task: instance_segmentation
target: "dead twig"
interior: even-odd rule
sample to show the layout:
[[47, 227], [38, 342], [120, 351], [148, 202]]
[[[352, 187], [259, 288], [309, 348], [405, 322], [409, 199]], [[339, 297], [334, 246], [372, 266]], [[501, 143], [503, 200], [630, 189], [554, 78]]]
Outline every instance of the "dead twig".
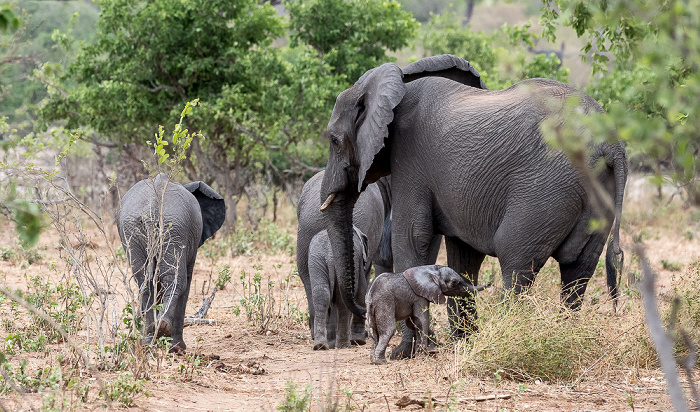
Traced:
[[[688, 411], [688, 405], [681, 385], [676, 367], [676, 362], [673, 352], [673, 341], [666, 331], [662, 324], [656, 301], [655, 288], [655, 276], [646, 258], [645, 250], [643, 246], [637, 244], [635, 247], [635, 252], [639, 258], [640, 265], [643, 273], [643, 278], [640, 284], [646, 321], [666, 380], [669, 396], [674, 409], [678, 412]], [[689, 384], [694, 387], [694, 383], [690, 380]]]

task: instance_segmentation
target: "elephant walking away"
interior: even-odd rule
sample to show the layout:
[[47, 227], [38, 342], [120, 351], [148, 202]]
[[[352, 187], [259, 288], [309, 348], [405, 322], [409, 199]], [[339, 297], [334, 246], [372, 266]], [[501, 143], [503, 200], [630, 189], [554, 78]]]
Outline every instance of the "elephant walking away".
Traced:
[[135, 184], [122, 198], [117, 220], [120, 238], [139, 289], [141, 304], [140, 315], [145, 318], [147, 342], [161, 336], [171, 337], [173, 350], [185, 350], [186, 346], [183, 337], [183, 327], [188, 296], [198, 248], [222, 226], [225, 218], [225, 204], [223, 198], [208, 185], [200, 181], [188, 183], [184, 185], [171, 181], [162, 173], [153, 178], [145, 179]]
[[[472, 284], [478, 283], [478, 272], [486, 254], [499, 258], [505, 288], [519, 293], [528, 288], [550, 255], [560, 265], [563, 303], [577, 309], [615, 221], [606, 260], [612, 262], [620, 259], [619, 230], [627, 169], [626, 152], [621, 142], [604, 142], [591, 147], [588, 173], [596, 177], [600, 191], [590, 190], [591, 184], [563, 152], [549, 146], [543, 139], [540, 126], [545, 119], [555, 115], [564, 122], [573, 110], [589, 115], [604, 112], [593, 98], [566, 84], [547, 79], [529, 79], [502, 90], [486, 90], [476, 70], [467, 61], [447, 54], [419, 60], [402, 69], [390, 62], [367, 72], [351, 87], [338, 95], [327, 129], [330, 145], [329, 158], [321, 189], [331, 247], [343, 278], [353, 276], [352, 213], [357, 196], [374, 181], [391, 174], [392, 249], [396, 272], [428, 264], [430, 244], [436, 234], [445, 235], [448, 266], [469, 277]], [[472, 298], [448, 303], [453, 333], [461, 337], [473, 331], [476, 314]], [[406, 329], [400, 344], [391, 357], [411, 356], [414, 332]], [[343, 291], [353, 313], [363, 316], [365, 309], [354, 301], [353, 282], [345, 282]], [[616, 274], [608, 272], [609, 285], [614, 293]], [[575, 108], [569, 103], [574, 99], [579, 103]], [[606, 265], [612, 271], [617, 265]]]
[[[315, 175], [305, 183], [300, 196], [297, 211], [298, 222], [297, 245], [297, 270], [304, 286], [309, 310], [309, 324], [312, 335], [314, 334], [315, 318], [314, 302], [309, 265], [309, 250], [312, 239], [319, 233], [327, 229], [331, 222], [326, 219], [326, 215], [319, 210], [322, 205], [320, 193], [324, 170]], [[366, 235], [367, 262], [374, 262], [376, 272], [391, 271], [392, 263], [389, 256], [382, 260], [379, 255], [383, 227], [390, 214], [389, 193], [389, 181], [387, 177], [374, 184], [369, 185], [358, 198], [352, 218], [357, 229]], [[351, 341], [355, 344], [366, 344], [366, 334], [364, 318], [353, 316]], [[334, 341], [336, 325], [327, 325], [328, 334], [327, 338], [329, 342]], [[354, 281], [360, 272], [359, 267], [357, 272], [353, 270], [353, 279], [340, 279], [344, 282]], [[349, 233], [351, 243], [354, 235], [351, 221], [351, 229]], [[333, 322], [336, 316], [325, 316], [329, 321]], [[364, 276], [369, 276], [369, 270]], [[341, 299], [347, 298], [342, 294]]]
[[[312, 332], [315, 350], [323, 350], [349, 347], [351, 343], [351, 325], [352, 313], [341, 300], [339, 283], [327, 232], [323, 230], [314, 236], [310, 244], [308, 263], [315, 320]], [[367, 236], [356, 227], [353, 227], [354, 237], [355, 285], [355, 299], [362, 304], [364, 300], [372, 261], [368, 261]]]

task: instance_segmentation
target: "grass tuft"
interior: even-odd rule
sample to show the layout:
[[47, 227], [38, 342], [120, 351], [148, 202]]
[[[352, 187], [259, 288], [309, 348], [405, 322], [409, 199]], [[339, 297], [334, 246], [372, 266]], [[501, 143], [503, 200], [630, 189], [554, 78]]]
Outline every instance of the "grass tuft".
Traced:
[[542, 381], [574, 383], [584, 378], [590, 378], [604, 375], [612, 370], [653, 367], [656, 363], [656, 357], [646, 329], [640, 305], [636, 304], [626, 309], [624, 315], [606, 313], [604, 305], [610, 302], [591, 303], [587, 300], [580, 311], [572, 311], [562, 308], [559, 297], [559, 285], [547, 280], [538, 279], [533, 288], [527, 295], [518, 298], [510, 297], [503, 302], [499, 289], [479, 295], [477, 299], [479, 331], [468, 340], [461, 343], [458, 347], [461, 368], [464, 373], [490, 378], [497, 375], [503, 378], [520, 382]]

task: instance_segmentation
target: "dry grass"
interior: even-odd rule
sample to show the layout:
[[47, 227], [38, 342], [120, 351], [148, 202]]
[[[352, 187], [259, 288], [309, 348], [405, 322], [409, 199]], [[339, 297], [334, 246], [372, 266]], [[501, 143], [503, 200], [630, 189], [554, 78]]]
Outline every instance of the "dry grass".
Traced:
[[482, 294], [478, 301], [479, 314], [479, 333], [460, 346], [461, 364], [466, 373], [484, 377], [498, 377], [525, 382], [539, 380], [557, 383], [577, 383], [583, 379], [597, 379], [610, 375], [611, 371], [648, 369], [656, 367], [655, 354], [644, 323], [644, 315], [638, 300], [630, 302], [617, 314], [610, 313], [609, 302], [590, 303], [598, 299], [595, 294], [587, 296], [587, 302], [580, 311], [570, 311], [563, 308], [559, 298], [559, 284], [546, 280], [537, 283], [529, 293], [521, 298], [502, 300], [499, 293]]

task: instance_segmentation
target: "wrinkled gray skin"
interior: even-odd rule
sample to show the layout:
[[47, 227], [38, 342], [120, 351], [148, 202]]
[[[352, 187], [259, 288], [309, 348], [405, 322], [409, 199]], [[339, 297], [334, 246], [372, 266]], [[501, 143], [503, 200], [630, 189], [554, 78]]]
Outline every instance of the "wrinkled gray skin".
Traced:
[[[312, 333], [314, 341], [314, 350], [323, 350], [349, 347], [351, 343], [351, 324], [352, 314], [342, 301], [331, 249], [327, 232], [323, 230], [314, 236], [310, 244], [308, 263], [313, 304], [315, 316], [314, 328]], [[363, 305], [367, 289], [371, 262], [367, 258], [367, 236], [354, 226], [354, 259], [356, 271], [355, 280], [355, 299]], [[328, 330], [334, 328], [333, 332]]]
[[[306, 182], [301, 193], [297, 209], [298, 224], [297, 243], [297, 270], [305, 289], [309, 311], [309, 326], [313, 335], [316, 316], [309, 272], [309, 249], [312, 239], [319, 233], [327, 229], [330, 224], [325, 214], [319, 210], [322, 204], [320, 200], [320, 191], [325, 171], [321, 171]], [[390, 247], [384, 247], [385, 253], [384, 258], [380, 258], [380, 245], [383, 227], [390, 214], [389, 193], [389, 178], [382, 178], [375, 184], [371, 184], [359, 197], [351, 220], [350, 234], [351, 240], [353, 235], [352, 222], [354, 220], [356, 227], [367, 236], [367, 256], [368, 262], [374, 262], [376, 273], [392, 270], [391, 251]], [[362, 345], [366, 343], [366, 335], [364, 318], [353, 315], [351, 339], [352, 343]], [[334, 346], [336, 326], [334, 323], [337, 316], [325, 315], [331, 324], [326, 325], [329, 348]], [[353, 283], [359, 274], [353, 268]], [[353, 287], [353, 299], [356, 294]], [[364, 276], [370, 276], [368, 271]]]
[[[396, 271], [428, 264], [430, 243], [437, 233], [445, 236], [448, 265], [459, 273], [467, 273], [473, 285], [477, 283], [479, 269], [486, 255], [499, 257], [505, 288], [520, 293], [530, 286], [535, 276], [550, 256], [560, 263], [563, 302], [573, 309], [578, 307], [615, 220], [616, 224], [606, 260], [613, 261], [623, 254], [619, 246], [619, 226], [627, 172], [626, 153], [621, 143], [602, 143], [590, 148], [587, 170], [576, 168], [565, 154], [548, 146], [542, 139], [540, 123], [551, 115], [561, 122], [569, 118], [570, 99], [579, 99], [577, 110], [587, 114], [604, 112], [594, 99], [566, 84], [546, 79], [529, 79], [504, 90], [486, 91], [476, 71], [465, 61], [449, 54], [422, 59], [402, 69], [390, 62], [367, 72], [352, 87], [339, 94], [327, 130], [330, 141], [329, 159], [320, 195], [322, 200], [331, 201], [323, 213], [333, 224], [328, 232], [341, 275], [347, 301], [353, 298], [352, 215], [354, 201], [366, 186], [383, 176], [391, 174], [392, 248]], [[449, 303], [453, 335], [463, 336], [474, 331], [476, 313], [472, 299]], [[405, 329], [401, 343], [392, 353], [393, 358], [410, 357], [414, 334]], [[584, 171], [596, 177], [602, 191], [591, 191], [589, 181], [581, 178]], [[354, 314], [364, 315], [365, 309], [356, 303], [350, 307]], [[602, 222], [592, 231], [592, 218]], [[607, 274], [614, 284], [615, 273]]]
[[434, 352], [434, 343], [431, 338], [429, 308], [429, 303], [444, 304], [447, 296], [469, 297], [491, 285], [474, 286], [449, 267], [433, 265], [410, 268], [401, 273], [383, 273], [375, 278], [366, 296], [369, 326], [373, 341], [372, 364], [383, 364], [387, 362], [385, 356], [387, 346], [396, 329], [396, 321], [406, 320], [406, 326], [417, 333], [416, 342], [416, 351]]
[[[167, 176], [162, 173], [152, 179], [145, 179], [135, 184], [122, 198], [117, 219], [119, 234], [141, 294], [141, 316], [145, 316], [147, 343], [160, 336], [172, 337], [172, 350], [184, 350], [186, 346], [183, 339], [183, 328], [186, 306], [198, 247], [222, 226], [225, 216], [225, 206], [223, 198], [204, 182], [193, 182], [183, 185], [167, 180]], [[153, 307], [159, 304], [163, 306], [159, 314]]]

